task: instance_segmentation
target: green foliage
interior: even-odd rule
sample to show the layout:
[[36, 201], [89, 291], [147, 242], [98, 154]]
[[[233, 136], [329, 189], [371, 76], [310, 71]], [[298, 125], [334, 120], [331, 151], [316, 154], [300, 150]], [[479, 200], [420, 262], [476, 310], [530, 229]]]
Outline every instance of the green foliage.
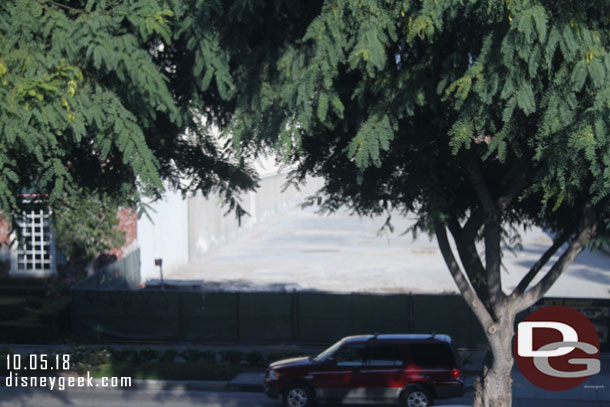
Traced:
[[208, 362], [217, 362], [216, 351], [203, 351], [196, 349], [187, 349], [181, 352], [181, 357], [186, 361], [198, 361], [202, 360]]
[[160, 362], [173, 362], [179, 353], [176, 350], [172, 349], [168, 349], [159, 357]]
[[91, 375], [96, 378], [111, 377], [129, 377], [135, 380], [191, 381], [228, 381], [234, 379], [240, 372], [240, 367], [223, 363], [191, 362], [178, 363], [156, 362], [147, 362], [135, 364], [131, 363], [120, 362], [97, 366], [99, 367], [90, 370]]
[[158, 359], [160, 355], [160, 353], [158, 350], [150, 348], [144, 348], [139, 351], [139, 354], [142, 360], [146, 361], [150, 361]]
[[[305, 25], [302, 37], [285, 36], [283, 42], [263, 45], [268, 57], [246, 71], [260, 82], [245, 86], [236, 75], [236, 109], [229, 126], [241, 151], [251, 151], [253, 141], [276, 147], [286, 160], [298, 163], [293, 180], [303, 180], [308, 173], [327, 179], [322, 194], [328, 211], [346, 205], [361, 213], [383, 213], [390, 207], [419, 212], [422, 226], [430, 224], [430, 217], [445, 219], [448, 215], [463, 220], [482, 204], [471, 182], [468, 163], [476, 162], [494, 201], [500, 199], [522, 175], [526, 184], [501, 218], [505, 224], [536, 224], [558, 231], [573, 230], [586, 203], [595, 204], [601, 227], [599, 237], [608, 233], [610, 182], [610, 137], [607, 131], [610, 121], [610, 26], [606, 17], [610, 9], [608, 2], [493, 1], [357, 1], [321, 1], [308, 21], [302, 16], [297, 26]], [[264, 52], [255, 47], [250, 53]]]
[[219, 353], [221, 360], [230, 364], [239, 364], [244, 357], [245, 356], [241, 353], [243, 352], [235, 351], [228, 350], [226, 351], [220, 351]]
[[111, 349], [112, 357], [113, 361], [122, 362], [126, 362], [130, 364], [137, 364], [141, 362], [141, 359], [137, 350], [132, 348], [124, 348], [126, 349], [119, 350], [115, 349]]
[[81, 189], [77, 195], [64, 194], [63, 200], [57, 202], [52, 212], [56, 248], [69, 258], [83, 258], [87, 261], [91, 261], [101, 254], [115, 248], [122, 246], [125, 241], [125, 232], [119, 229], [118, 208], [116, 201], [107, 195], [98, 195]]
[[391, 140], [397, 127], [392, 125], [389, 118], [386, 114], [381, 117], [372, 116], [363, 124], [350, 144], [348, 151], [348, 156], [355, 159], [355, 162], [358, 167], [367, 167], [372, 163], [379, 167], [381, 163], [380, 151], [387, 151]]
[[[256, 186], [255, 178], [245, 159], [275, 147], [286, 162], [296, 163], [295, 182], [310, 174], [326, 177], [326, 208], [348, 205], [360, 213], [381, 213], [392, 207], [419, 212], [422, 229], [434, 218], [456, 217], [462, 221], [482, 204], [468, 174], [471, 162], [480, 168], [493, 199], [500, 199], [522, 174], [527, 180], [518, 197], [502, 215], [504, 224], [537, 224], [559, 231], [573, 229], [585, 204], [594, 204], [607, 233], [610, 187], [610, 81], [610, 30], [608, 20], [610, 5], [607, 1], [451, 0], [387, 1], [383, 0], [253, 1], [100, 0], [76, 1], [11, 0], [0, 5], [0, 181], [0, 205], [6, 210], [21, 205], [16, 197], [24, 186], [48, 193], [51, 203], [85, 188], [137, 205], [144, 195], [158, 196], [164, 179], [184, 192], [218, 190], [228, 207], [243, 215], [236, 193]], [[211, 133], [214, 125], [223, 129], [220, 138]]]
[[80, 373], [84, 373], [92, 368], [111, 362], [112, 354], [107, 348], [99, 348], [95, 349], [91, 348], [75, 348], [71, 360], [76, 370]]
[[[255, 187], [255, 176], [245, 164], [235, 159], [210, 130], [220, 118], [211, 114], [203, 126], [199, 117], [208, 115], [203, 100], [208, 98], [217, 102], [227, 99], [233, 86], [226, 53], [219, 49], [218, 31], [214, 25], [207, 26], [199, 17], [214, 20], [214, 6], [205, 2], [197, 5], [171, 0], [75, 0], [8, 0], [0, 3], [0, 209], [9, 215], [17, 214], [22, 203], [18, 196], [24, 189], [38, 193], [53, 206], [58, 207], [66, 196], [77, 196], [83, 188], [111, 196], [125, 205], [143, 208], [142, 203], [160, 196], [164, 189], [164, 181], [185, 192], [200, 191], [206, 194], [217, 188], [227, 204], [241, 214], [235, 193]], [[179, 181], [188, 177], [187, 184]]]
[[256, 350], [254, 350], [247, 353], [245, 358], [246, 360], [250, 366], [260, 366], [262, 367], [267, 365], [266, 360], [263, 354]]

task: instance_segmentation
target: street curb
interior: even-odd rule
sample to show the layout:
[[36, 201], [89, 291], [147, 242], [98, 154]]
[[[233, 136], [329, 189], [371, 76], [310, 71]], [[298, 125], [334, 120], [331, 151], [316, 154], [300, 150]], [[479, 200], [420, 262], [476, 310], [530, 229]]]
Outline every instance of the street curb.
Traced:
[[233, 392], [256, 392], [260, 393], [264, 392], [264, 387], [261, 383], [261, 385], [251, 384], [236, 384], [228, 382], [226, 387], [226, 391]]
[[130, 389], [141, 390], [172, 390], [195, 391], [213, 391], [220, 392], [227, 391], [228, 382], [224, 381], [182, 381], [160, 380], [133, 380], [133, 385]]

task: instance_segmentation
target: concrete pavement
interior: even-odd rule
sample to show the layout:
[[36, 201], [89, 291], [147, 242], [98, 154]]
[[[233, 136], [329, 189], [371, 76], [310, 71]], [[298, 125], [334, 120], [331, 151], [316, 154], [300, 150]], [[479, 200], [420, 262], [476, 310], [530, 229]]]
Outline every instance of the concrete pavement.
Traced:
[[[315, 214], [316, 208], [294, 208], [256, 225], [249, 231], [183, 266], [164, 271], [165, 281], [173, 284], [200, 285], [204, 290], [235, 291], [312, 291], [353, 293], [458, 293], [457, 288], [448, 271], [435, 241], [422, 233], [414, 240], [411, 234], [401, 234], [415, 223], [413, 215], [391, 214], [395, 233], [378, 233], [387, 216], [359, 218], [342, 208], [328, 217]], [[546, 294], [550, 297], [610, 298], [610, 256], [600, 251], [581, 253]], [[516, 246], [504, 251], [502, 275], [503, 287], [508, 294], [552, 243], [552, 237], [538, 227], [521, 232], [522, 248]], [[151, 277], [149, 284], [160, 283]], [[558, 259], [558, 254], [551, 259], [551, 263]]]

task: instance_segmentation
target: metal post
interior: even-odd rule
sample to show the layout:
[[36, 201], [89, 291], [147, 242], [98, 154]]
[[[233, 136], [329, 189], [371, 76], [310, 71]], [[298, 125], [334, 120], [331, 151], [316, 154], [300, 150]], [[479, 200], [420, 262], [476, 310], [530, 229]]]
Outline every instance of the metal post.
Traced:
[[164, 282], [162, 268], [162, 259], [160, 258], [154, 260], [156, 266], [159, 266], [160, 274], [161, 286], [161, 290], [165, 289], [164, 288]]

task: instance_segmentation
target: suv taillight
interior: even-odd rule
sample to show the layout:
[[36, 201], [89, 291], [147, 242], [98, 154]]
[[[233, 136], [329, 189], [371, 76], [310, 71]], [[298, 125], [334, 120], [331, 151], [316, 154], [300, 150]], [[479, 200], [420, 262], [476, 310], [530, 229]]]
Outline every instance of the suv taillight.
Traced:
[[453, 379], [457, 379], [460, 378], [461, 374], [460, 370], [458, 369], [453, 369], [451, 373]]

